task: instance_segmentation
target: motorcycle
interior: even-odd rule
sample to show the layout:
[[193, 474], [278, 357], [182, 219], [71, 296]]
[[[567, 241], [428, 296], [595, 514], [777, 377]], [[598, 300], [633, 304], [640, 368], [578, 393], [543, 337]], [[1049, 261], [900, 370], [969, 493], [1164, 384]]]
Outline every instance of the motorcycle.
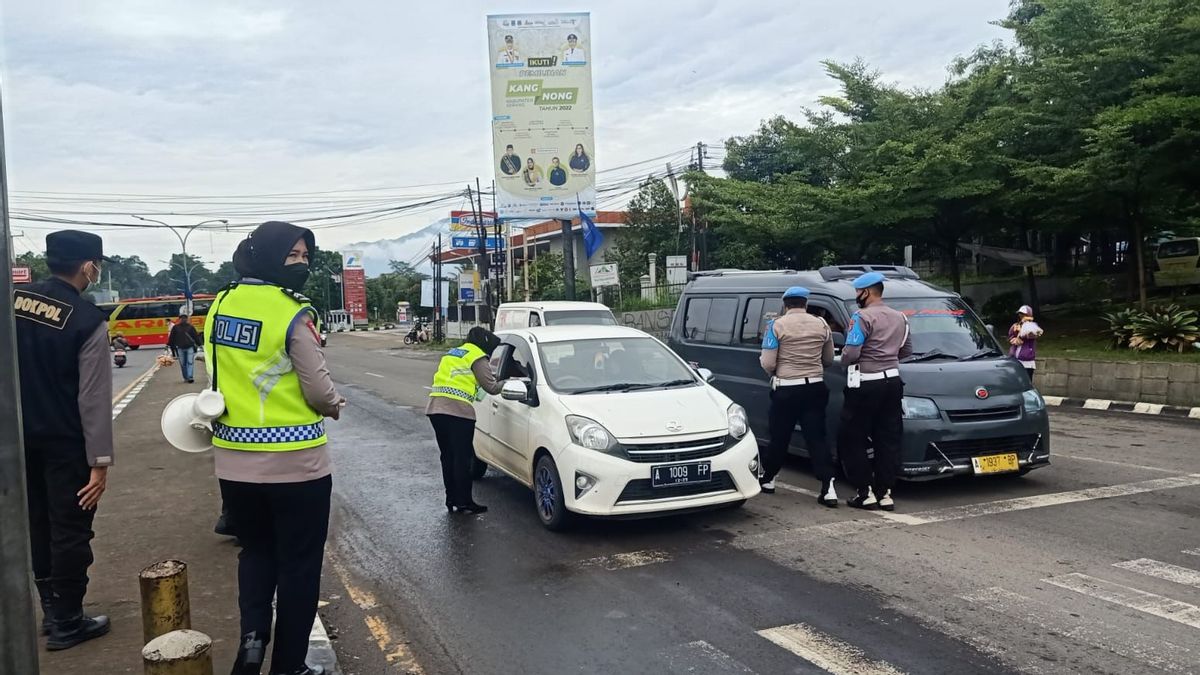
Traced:
[[405, 345], [412, 345], [420, 343], [428, 342], [430, 338], [429, 333], [424, 324], [420, 323], [416, 323], [405, 336], [403, 340]]
[[118, 348], [114, 350], [113, 354], [114, 364], [119, 368], [123, 368], [127, 361], [126, 350]]

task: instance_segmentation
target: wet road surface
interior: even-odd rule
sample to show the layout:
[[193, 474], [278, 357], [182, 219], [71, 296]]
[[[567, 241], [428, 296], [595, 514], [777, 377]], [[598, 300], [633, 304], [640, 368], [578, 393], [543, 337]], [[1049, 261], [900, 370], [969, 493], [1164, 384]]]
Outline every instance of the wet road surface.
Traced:
[[386, 335], [335, 336], [328, 351], [332, 368], [350, 402], [343, 421], [330, 426], [335, 458], [335, 519], [324, 614], [336, 631], [344, 669], [351, 673], [733, 673], [1200, 672], [1200, 423], [1128, 415], [1055, 412], [1052, 418], [1053, 466], [1022, 477], [907, 484], [898, 491], [895, 515], [820, 508], [811, 494], [818, 486], [802, 460], [786, 467], [778, 494], [756, 497], [745, 508], [642, 521], [586, 521], [563, 535], [541, 529], [528, 489], [491, 471], [476, 487], [476, 498], [492, 510], [474, 518], [446, 514], [435, 445], [422, 409], [437, 355], [398, 349]]

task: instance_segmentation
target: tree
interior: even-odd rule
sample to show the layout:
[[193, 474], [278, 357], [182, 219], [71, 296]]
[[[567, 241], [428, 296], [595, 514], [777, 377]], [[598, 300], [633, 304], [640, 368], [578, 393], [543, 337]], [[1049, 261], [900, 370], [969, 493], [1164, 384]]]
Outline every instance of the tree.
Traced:
[[372, 312], [378, 311], [378, 318], [392, 319], [398, 302], [407, 301], [415, 307], [420, 307], [422, 281], [428, 279], [428, 275], [421, 273], [407, 263], [393, 260], [388, 263], [391, 271], [367, 280], [367, 303]]
[[[638, 292], [640, 288], [640, 277], [648, 272], [648, 253], [656, 253], [659, 266], [665, 265], [665, 256], [681, 254], [690, 249], [690, 239], [685, 239], [685, 234], [680, 232], [679, 224], [680, 212], [674, 195], [661, 179], [649, 179], [643, 183], [629, 204], [627, 210], [626, 227], [621, 230], [615, 245], [605, 253], [605, 261], [618, 263], [621, 285], [626, 292]], [[586, 288], [586, 284], [582, 286], [577, 284], [577, 289]]]
[[342, 255], [337, 251], [318, 248], [310, 254], [310, 275], [303, 292], [322, 315], [326, 314], [329, 310], [342, 307], [341, 290], [340, 284], [335, 281], [334, 277], [340, 278], [342, 271]]
[[112, 288], [123, 298], [145, 297], [153, 294], [154, 280], [149, 271], [148, 265], [137, 256], [128, 256], [112, 255], [109, 262], [102, 265], [103, 275], [100, 285], [107, 286], [111, 280]]
[[33, 281], [41, 281], [50, 277], [50, 273], [44, 255], [33, 252], [27, 252], [16, 256], [15, 261], [16, 266], [30, 267]]
[[[531, 295], [537, 300], [566, 300], [563, 253], [557, 252], [546, 252], [538, 255], [530, 264]], [[589, 283], [586, 278], [581, 272], [577, 271], [576, 278], [576, 288], [577, 294], [585, 293]]]

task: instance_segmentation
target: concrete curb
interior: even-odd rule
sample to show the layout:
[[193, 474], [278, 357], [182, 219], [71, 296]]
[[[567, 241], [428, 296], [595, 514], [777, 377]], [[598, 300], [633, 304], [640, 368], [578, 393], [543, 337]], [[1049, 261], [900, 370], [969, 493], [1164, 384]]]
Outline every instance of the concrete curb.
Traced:
[[1200, 420], [1200, 407], [1191, 407], [1175, 406], [1142, 402], [1135, 403], [1100, 399], [1082, 399], [1043, 395], [1046, 405], [1053, 407], [1070, 408], [1149, 415], [1157, 415], [1176, 418], [1186, 418]]
[[315, 618], [313, 627], [310, 635], [307, 661], [309, 665], [324, 667], [327, 675], [342, 675], [337, 656], [330, 638], [319, 614]]

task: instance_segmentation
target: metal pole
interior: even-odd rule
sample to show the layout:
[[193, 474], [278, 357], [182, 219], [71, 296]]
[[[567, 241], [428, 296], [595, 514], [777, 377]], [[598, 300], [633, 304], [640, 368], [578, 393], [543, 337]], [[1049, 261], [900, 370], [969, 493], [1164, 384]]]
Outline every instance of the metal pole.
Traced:
[[529, 251], [528, 246], [529, 228], [525, 227], [522, 231], [523, 257], [523, 263], [524, 269], [523, 273], [524, 293], [524, 298], [525, 302], [530, 302], [529, 263]]
[[0, 673], [39, 673], [35, 616], [30, 583], [31, 570], [19, 382], [17, 364], [11, 268], [10, 264], [11, 248], [6, 164], [4, 158], [3, 108], [0, 103], [0, 595], [4, 600], [0, 604]]
[[564, 219], [560, 221], [562, 229], [563, 241], [564, 271], [564, 279], [565, 299], [569, 301], [575, 301], [575, 271], [574, 248], [572, 225], [572, 221], [568, 219]]

